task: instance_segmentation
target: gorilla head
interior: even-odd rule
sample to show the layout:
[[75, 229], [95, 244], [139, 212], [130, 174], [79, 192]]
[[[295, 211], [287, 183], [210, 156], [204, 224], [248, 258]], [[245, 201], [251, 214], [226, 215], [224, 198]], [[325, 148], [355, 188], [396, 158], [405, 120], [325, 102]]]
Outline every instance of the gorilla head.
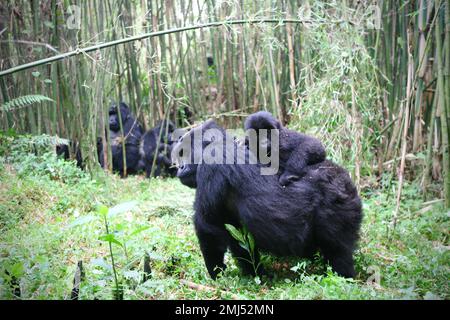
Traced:
[[[118, 106], [114, 104], [110, 107], [109, 112], [109, 126], [110, 130], [116, 132], [120, 130], [120, 120], [122, 121], [122, 125], [127, 121], [130, 116], [130, 112], [129, 108], [125, 103], [121, 102], [120, 102], [119, 106]], [[120, 111], [120, 115], [121, 119], [119, 119], [118, 108]]]
[[259, 112], [252, 114], [249, 116], [247, 118], [244, 125], [245, 130], [252, 129], [276, 129], [280, 130], [282, 127], [281, 123], [277, 119], [272, 116], [272, 114], [266, 111], [259, 111]]
[[216, 129], [222, 131], [224, 130], [216, 124], [213, 120], [209, 120], [190, 130], [180, 137], [174, 146], [171, 154], [172, 162], [178, 165], [178, 168], [176, 176], [180, 179], [181, 183], [191, 188], [197, 188], [197, 171], [198, 163], [195, 162], [194, 156], [196, 148], [203, 150], [213, 141], [206, 139], [202, 139], [201, 144], [196, 146], [193, 138], [196, 133], [202, 134], [209, 129]]
[[[254, 130], [267, 130], [276, 134], [279, 138], [279, 147], [278, 151], [280, 160], [280, 165], [282, 169], [279, 179], [280, 185], [285, 186], [300, 179], [306, 174], [308, 166], [318, 164], [326, 159], [326, 152], [321, 142], [315, 138], [293, 130], [290, 130], [282, 126], [280, 121], [275, 118], [268, 112], [260, 111], [249, 116], [245, 122], [245, 130], [253, 129]], [[269, 135], [266, 137], [257, 133], [257, 144], [265, 147], [268, 153], [277, 150], [270, 150], [271, 143]], [[258, 152], [258, 157], [262, 156]]]

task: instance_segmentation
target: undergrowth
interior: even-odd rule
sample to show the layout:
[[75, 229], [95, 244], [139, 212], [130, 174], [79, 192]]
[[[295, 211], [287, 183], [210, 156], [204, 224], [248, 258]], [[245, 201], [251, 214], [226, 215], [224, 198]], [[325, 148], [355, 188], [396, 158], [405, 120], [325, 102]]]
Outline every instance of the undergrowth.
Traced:
[[[116, 283], [124, 299], [233, 299], [449, 299], [449, 213], [444, 211], [440, 202], [424, 205], [419, 198], [416, 184], [405, 184], [398, 225], [394, 233], [388, 233], [388, 228], [395, 205], [394, 197], [386, 192], [375, 189], [363, 191], [364, 217], [359, 248], [355, 254], [357, 277], [353, 281], [335, 275], [318, 254], [313, 260], [290, 258], [275, 258], [267, 255], [263, 260], [264, 268], [272, 277], [262, 277], [259, 282], [249, 277], [242, 276], [230, 255], [225, 256], [228, 268], [216, 281], [212, 281], [207, 274], [192, 224], [192, 207], [195, 191], [184, 186], [176, 179], [146, 179], [140, 175], [123, 179], [109, 174], [93, 180], [72, 163], [57, 159], [49, 153], [43, 152], [22, 157], [2, 156], [0, 168], [0, 299], [16, 299], [20, 289], [20, 299], [69, 299], [78, 262], [83, 261], [84, 274], [79, 293], [79, 299], [113, 299]], [[108, 233], [105, 229], [105, 220], [98, 214], [107, 208], [118, 213], [107, 217]], [[117, 210], [114, 206], [131, 201], [134, 205]], [[111, 262], [111, 253], [114, 258], [117, 284]], [[144, 262], [149, 264], [144, 274]]]

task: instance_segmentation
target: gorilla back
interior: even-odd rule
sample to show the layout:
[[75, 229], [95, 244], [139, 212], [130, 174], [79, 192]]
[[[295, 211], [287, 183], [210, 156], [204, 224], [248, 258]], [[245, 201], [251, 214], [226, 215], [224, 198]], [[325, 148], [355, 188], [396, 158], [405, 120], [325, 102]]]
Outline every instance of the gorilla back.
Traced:
[[[189, 185], [196, 188], [194, 224], [201, 248], [209, 274], [215, 279], [220, 268], [226, 268], [223, 261], [225, 250], [229, 248], [245, 273], [252, 273], [253, 267], [248, 261], [251, 256], [230, 236], [224, 224], [231, 224], [238, 228], [246, 226], [255, 239], [256, 248], [280, 256], [291, 256], [308, 257], [318, 250], [331, 265], [334, 271], [345, 277], [354, 277], [353, 252], [355, 248], [362, 218], [361, 202], [356, 190], [346, 170], [328, 160], [309, 167], [304, 177], [285, 188], [279, 185], [277, 175], [261, 176], [259, 165], [239, 164], [198, 164], [181, 165], [178, 171], [178, 176]], [[191, 131], [191, 136], [194, 130], [206, 130], [211, 127], [218, 128], [212, 121]], [[203, 141], [203, 148], [215, 141]], [[258, 263], [256, 255], [253, 262]]]

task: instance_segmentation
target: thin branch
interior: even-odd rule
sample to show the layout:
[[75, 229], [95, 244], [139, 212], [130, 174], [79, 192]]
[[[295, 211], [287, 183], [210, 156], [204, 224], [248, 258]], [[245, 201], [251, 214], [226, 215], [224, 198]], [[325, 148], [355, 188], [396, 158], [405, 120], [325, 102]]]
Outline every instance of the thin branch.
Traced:
[[198, 29], [239, 24], [274, 23], [280, 24], [285, 23], [304, 23], [308, 22], [307, 20], [291, 19], [279, 19], [263, 18], [261, 19], [233, 20], [206, 23], [184, 27], [160, 31], [152, 32], [107, 42], [84, 48], [78, 48], [72, 51], [47, 58], [24, 64], [1, 71], [0, 72], [0, 77], [45, 64], [65, 59], [72, 56], [103, 49], [121, 44], [153, 37], [174, 33]]

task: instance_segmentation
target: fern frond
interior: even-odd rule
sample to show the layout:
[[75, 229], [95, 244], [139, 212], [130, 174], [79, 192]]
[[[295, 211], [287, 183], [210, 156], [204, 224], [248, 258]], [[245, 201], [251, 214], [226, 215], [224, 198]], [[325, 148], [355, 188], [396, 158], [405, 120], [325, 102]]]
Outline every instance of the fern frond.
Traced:
[[1, 105], [0, 109], [3, 111], [8, 112], [16, 109], [23, 108], [35, 103], [40, 103], [46, 101], [55, 102], [52, 99], [42, 95], [26, 95], [14, 99]]

